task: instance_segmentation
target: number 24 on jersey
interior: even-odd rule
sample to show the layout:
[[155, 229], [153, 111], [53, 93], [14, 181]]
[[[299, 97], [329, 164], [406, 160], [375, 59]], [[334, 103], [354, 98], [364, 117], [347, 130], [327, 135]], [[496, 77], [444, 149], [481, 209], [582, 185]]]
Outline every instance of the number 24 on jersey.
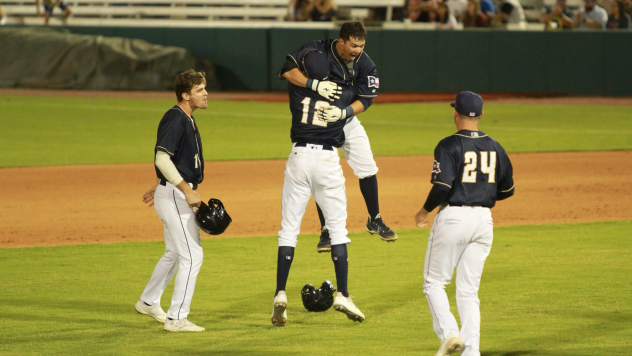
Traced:
[[[465, 166], [463, 171], [462, 182], [465, 183], [476, 183], [478, 161], [477, 163], [478, 154], [474, 151], [469, 151], [464, 153], [464, 160]], [[488, 174], [488, 183], [495, 183], [496, 161], [496, 151], [480, 151], [480, 171], [484, 174]]]

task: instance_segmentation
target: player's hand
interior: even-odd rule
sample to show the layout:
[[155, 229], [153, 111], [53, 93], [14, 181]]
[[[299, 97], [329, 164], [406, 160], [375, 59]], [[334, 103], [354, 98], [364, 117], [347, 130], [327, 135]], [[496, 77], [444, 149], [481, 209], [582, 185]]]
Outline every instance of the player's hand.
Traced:
[[192, 209], [195, 208], [199, 208], [201, 204], [202, 200], [200, 196], [196, 191], [190, 190], [190, 192], [185, 193], [185, 198], [188, 204]]
[[312, 85], [312, 90], [317, 92], [323, 97], [331, 101], [333, 101], [340, 98], [342, 91], [341, 87], [334, 83], [330, 81], [323, 81], [313, 80]]
[[346, 116], [346, 111], [335, 106], [328, 106], [326, 107], [322, 107], [318, 109], [316, 113], [318, 118], [323, 121], [330, 122], [335, 122], [344, 119]]
[[154, 185], [151, 189], [144, 193], [143, 197], [143, 201], [145, 204], [149, 203], [149, 206], [147, 207], [150, 207], [154, 205], [154, 196], [157, 185], [155, 187]]
[[415, 219], [417, 227], [421, 228], [425, 228], [429, 226], [429, 222], [427, 220], [427, 216], [429, 212], [422, 208], [415, 216]]

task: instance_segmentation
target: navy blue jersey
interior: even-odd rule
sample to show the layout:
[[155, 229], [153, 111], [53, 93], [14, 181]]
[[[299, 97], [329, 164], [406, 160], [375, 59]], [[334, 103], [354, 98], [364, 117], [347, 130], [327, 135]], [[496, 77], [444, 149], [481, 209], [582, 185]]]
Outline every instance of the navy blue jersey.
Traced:
[[366, 110], [372, 103], [374, 98], [377, 97], [379, 89], [379, 79], [377, 75], [376, 66], [369, 56], [364, 51], [353, 60], [353, 73], [351, 73], [346, 63], [340, 56], [337, 51], [336, 46], [338, 39], [329, 39], [319, 41], [312, 41], [297, 49], [286, 56], [286, 62], [278, 73], [279, 78], [283, 78], [282, 74], [295, 68], [301, 69], [301, 59], [299, 54], [306, 49], [311, 48], [323, 52], [329, 61], [331, 66], [331, 71], [329, 80], [336, 83], [342, 88], [343, 94], [343, 98], [349, 98], [349, 103], [345, 100], [334, 105], [344, 108], [356, 100], [360, 100]]
[[[199, 184], [203, 181], [204, 175], [204, 161], [202, 153], [202, 145], [198, 129], [193, 116], [190, 119], [187, 115], [179, 106], [175, 105], [165, 113], [159, 124], [155, 149], [154, 154], [158, 151], [163, 151], [170, 155], [171, 160], [184, 180], [188, 183]], [[157, 177], [164, 180], [165, 178], [159, 169], [155, 167]]]
[[288, 90], [290, 101], [290, 109], [292, 116], [292, 126], [290, 135], [292, 142], [299, 142], [317, 144], [327, 144], [336, 147], [340, 147], [345, 143], [344, 127], [347, 120], [341, 120], [330, 123], [320, 120], [315, 114], [319, 107], [334, 105], [338, 106], [343, 105], [345, 94], [342, 95], [341, 98], [331, 102], [310, 89], [296, 86], [288, 82]]
[[446, 200], [449, 205], [462, 205], [490, 207], [494, 207], [498, 196], [502, 196], [515, 190], [512, 175], [512, 165], [506, 153], [499, 143], [481, 131], [460, 130], [455, 134], [442, 140], [435, 149], [435, 159], [431, 179], [431, 183], [448, 187], [450, 191]]

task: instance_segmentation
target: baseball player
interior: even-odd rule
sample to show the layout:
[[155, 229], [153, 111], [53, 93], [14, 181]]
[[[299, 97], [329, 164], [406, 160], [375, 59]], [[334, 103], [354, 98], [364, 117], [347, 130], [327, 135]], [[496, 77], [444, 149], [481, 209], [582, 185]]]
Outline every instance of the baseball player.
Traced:
[[[53, 11], [56, 6], [60, 8], [63, 12], [63, 21], [65, 22], [71, 14], [71, 7], [67, 4], [61, 0], [43, 0], [44, 6], [44, 24], [48, 26], [50, 16], [52, 16]], [[39, 17], [40, 13], [39, 0], [35, 0], [36, 10], [36, 16]]]
[[297, 53], [296, 60], [305, 81], [316, 82], [313, 86], [298, 86], [288, 82], [288, 88], [292, 118], [291, 138], [293, 146], [286, 165], [285, 176], [282, 195], [282, 228], [279, 232], [277, 270], [277, 283], [271, 320], [273, 326], [284, 326], [287, 321], [287, 296], [285, 292], [286, 284], [293, 259], [301, 222], [307, 203], [312, 195], [322, 209], [331, 238], [331, 254], [334, 265], [338, 291], [335, 296], [333, 306], [335, 310], [345, 313], [350, 320], [362, 322], [365, 317], [350, 299], [347, 287], [348, 266], [347, 245], [351, 240], [347, 237], [346, 222], [346, 206], [345, 181], [339, 161], [337, 149], [344, 144], [344, 132], [345, 120], [330, 122], [321, 121], [316, 114], [318, 108], [350, 102], [354, 94], [350, 91], [341, 91], [337, 84], [325, 80], [330, 76], [330, 64], [324, 53], [312, 48], [306, 48]]
[[[369, 56], [363, 51], [367, 33], [361, 22], [346, 22], [341, 26], [339, 39], [330, 39], [310, 42], [287, 55], [286, 61], [279, 73], [279, 78], [286, 79], [295, 86], [317, 90], [320, 83], [318, 80], [307, 80], [300, 70], [297, 55], [306, 48], [315, 49], [324, 53], [330, 64], [330, 81], [339, 85], [345, 95], [352, 98], [351, 103], [341, 102], [334, 105], [319, 107], [319, 114], [323, 120], [346, 120], [344, 131], [345, 141], [341, 148], [349, 164], [359, 178], [360, 186], [369, 214], [365, 229], [372, 234], [377, 234], [385, 241], [395, 241], [399, 237], [384, 223], [379, 210], [377, 175], [378, 169], [374, 160], [367, 134], [356, 115], [367, 110], [377, 96], [379, 88], [379, 80], [375, 65]], [[321, 225], [321, 236], [317, 248], [319, 252], [330, 251], [331, 226], [326, 225], [324, 213], [319, 205], [318, 209]]]
[[[138, 313], [147, 315], [164, 324], [164, 330], [175, 332], [200, 332], [206, 330], [187, 320], [198, 274], [203, 260], [203, 252], [200, 237], [200, 231], [196, 223], [193, 209], [200, 206], [201, 198], [195, 191], [204, 178], [204, 163], [201, 140], [196, 121], [192, 114], [197, 109], [207, 109], [207, 101], [205, 73], [189, 70], [177, 75], [174, 86], [178, 102], [165, 113], [158, 127], [157, 139], [155, 147], [155, 169], [158, 183], [143, 195], [143, 201], [155, 206], [156, 212], [163, 224], [166, 249], [164, 254], [158, 262], [148, 283], [135, 307]], [[160, 307], [161, 295], [173, 277], [177, 270], [171, 305], [166, 314]]]
[[[457, 94], [456, 101], [451, 104], [454, 108], [454, 119], [458, 132], [442, 140], [435, 149], [435, 159], [431, 177], [432, 188], [422, 209], [416, 214], [415, 219], [418, 227], [428, 227], [427, 214], [440, 205], [431, 230], [425, 259], [423, 288], [433, 319], [433, 327], [442, 344], [435, 356], [449, 355], [462, 350], [462, 356], [479, 356], [480, 318], [478, 291], [485, 261], [490, 252], [493, 238], [493, 222], [490, 209], [494, 207], [497, 200], [503, 200], [513, 195], [515, 190], [512, 175], [512, 165], [506, 153], [499, 143], [478, 129], [478, 124], [483, 114], [483, 101], [478, 94], [467, 91]], [[456, 266], [456, 300], [461, 322], [460, 333], [456, 320], [450, 311], [450, 307], [445, 288], [451, 281]]]

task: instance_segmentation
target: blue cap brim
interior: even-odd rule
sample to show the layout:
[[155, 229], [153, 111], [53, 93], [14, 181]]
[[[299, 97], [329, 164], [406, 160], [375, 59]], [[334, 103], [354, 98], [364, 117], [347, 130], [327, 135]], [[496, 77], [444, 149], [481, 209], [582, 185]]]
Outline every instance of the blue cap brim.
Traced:
[[452, 102], [450, 105], [450, 106], [455, 108], [456, 106], [456, 102]]

